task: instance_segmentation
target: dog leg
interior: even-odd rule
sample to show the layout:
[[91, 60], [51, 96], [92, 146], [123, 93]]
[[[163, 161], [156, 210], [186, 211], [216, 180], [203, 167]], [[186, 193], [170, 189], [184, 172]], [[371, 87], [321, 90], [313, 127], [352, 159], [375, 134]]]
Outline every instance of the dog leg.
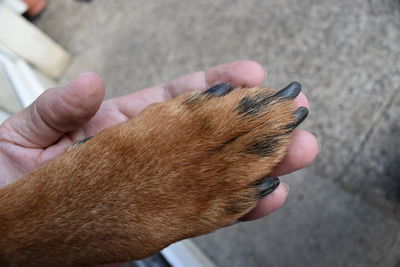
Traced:
[[14, 183], [0, 189], [0, 260], [15, 266], [82, 266], [144, 258], [179, 240], [211, 232], [233, 222], [254, 208], [259, 198], [276, 188], [280, 180], [268, 177], [274, 167], [282, 160], [288, 147], [290, 134], [307, 116], [308, 110], [302, 107], [295, 110], [293, 99], [299, 94], [301, 86], [295, 82], [280, 91], [258, 88], [233, 88], [228, 84], [219, 84], [204, 92], [192, 92], [162, 103], [150, 105], [136, 117], [126, 122], [104, 130], [89, 140], [71, 148], [59, 157]]

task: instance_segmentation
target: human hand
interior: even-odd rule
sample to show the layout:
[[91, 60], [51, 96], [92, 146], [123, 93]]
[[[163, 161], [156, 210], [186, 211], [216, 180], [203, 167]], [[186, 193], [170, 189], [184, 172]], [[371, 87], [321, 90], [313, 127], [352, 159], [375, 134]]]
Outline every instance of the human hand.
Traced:
[[[84, 73], [66, 86], [48, 90], [31, 105], [19, 113], [12, 116], [0, 126], [0, 178], [0, 188], [18, 179], [56, 157], [74, 143], [86, 137], [91, 136], [112, 125], [120, 123], [138, 114], [143, 108], [152, 103], [164, 101], [187, 91], [198, 89], [204, 90], [220, 82], [228, 82], [237, 86], [253, 87], [262, 85], [264, 80], [264, 71], [259, 64], [249, 61], [238, 61], [217, 66], [206, 71], [197, 72], [183, 77], [121, 97], [108, 100], [103, 102], [104, 92], [104, 85], [100, 78], [95, 73]], [[315, 137], [307, 131], [301, 130], [295, 130], [292, 135], [292, 142], [287, 155], [270, 176], [278, 176], [286, 174], [302, 168], [311, 163], [317, 154], [317, 143]], [[261, 200], [257, 207], [244, 217], [243, 220], [255, 219], [266, 215], [283, 205], [288, 193], [287, 188], [282, 183], [276, 190]], [[309, 107], [306, 97], [301, 93], [296, 99], [297, 105]]]

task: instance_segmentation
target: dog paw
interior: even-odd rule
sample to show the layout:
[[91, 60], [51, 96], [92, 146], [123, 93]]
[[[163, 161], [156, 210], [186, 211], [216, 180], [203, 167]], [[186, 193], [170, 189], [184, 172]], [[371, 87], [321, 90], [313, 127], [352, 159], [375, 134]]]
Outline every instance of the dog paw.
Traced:
[[103, 131], [91, 139], [72, 148], [61, 156], [25, 178], [40, 196], [31, 195], [40, 211], [26, 211], [40, 227], [26, 221], [29, 226], [21, 225], [36, 240], [40, 240], [40, 246], [48, 248], [48, 256], [55, 258], [66, 251], [71, 263], [115, 262], [146, 257], [175, 241], [210, 232], [233, 222], [253, 209], [260, 198], [273, 191], [279, 184], [279, 179], [270, 177], [272, 170], [283, 158], [287, 149], [291, 132], [306, 118], [308, 111], [305, 107], [295, 108], [293, 99], [301, 92], [300, 83], [294, 82], [279, 91], [261, 88], [234, 88], [226, 83], [216, 85], [203, 92], [197, 91], [185, 94], [168, 101], [148, 106], [137, 117]]

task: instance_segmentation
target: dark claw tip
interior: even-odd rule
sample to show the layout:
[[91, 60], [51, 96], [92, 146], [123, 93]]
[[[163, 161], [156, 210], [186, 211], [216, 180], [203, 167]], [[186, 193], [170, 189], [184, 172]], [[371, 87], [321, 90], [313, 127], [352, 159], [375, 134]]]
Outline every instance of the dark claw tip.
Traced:
[[258, 181], [254, 184], [259, 190], [259, 192], [257, 195], [258, 198], [262, 198], [271, 193], [279, 186], [280, 182], [279, 178], [277, 177], [269, 178], [271, 177], [263, 179], [262, 179]]
[[305, 107], [300, 107], [295, 111], [293, 113], [295, 117], [294, 122], [287, 125], [286, 128], [292, 130], [299, 126], [305, 119], [308, 116], [309, 112], [307, 108]]
[[88, 136], [90, 137], [87, 137], [81, 140], [74, 143], [73, 143], [72, 147], [74, 148], [78, 147], [91, 139], [93, 136]]
[[284, 88], [278, 91], [274, 96], [277, 97], [287, 99], [292, 99], [296, 98], [299, 94], [301, 90], [302, 87], [300, 83], [295, 81], [294, 81]]
[[203, 94], [209, 94], [217, 96], [221, 96], [225, 95], [230, 92], [233, 88], [231, 84], [227, 83], [222, 83], [215, 85], [206, 90]]
[[295, 123], [298, 125], [303, 122], [306, 117], [308, 116], [309, 112], [307, 108], [302, 106], [303, 107], [299, 107], [294, 113], [295, 117]]

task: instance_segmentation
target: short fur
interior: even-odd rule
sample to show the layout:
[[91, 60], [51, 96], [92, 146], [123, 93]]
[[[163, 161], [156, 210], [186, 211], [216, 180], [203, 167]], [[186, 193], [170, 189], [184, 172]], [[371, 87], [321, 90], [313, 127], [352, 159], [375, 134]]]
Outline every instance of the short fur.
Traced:
[[229, 224], [250, 211], [257, 203], [258, 189], [254, 186], [255, 182], [268, 175], [284, 156], [289, 143], [289, 135], [295, 123], [293, 100], [271, 97], [275, 91], [260, 88], [236, 89], [224, 96], [215, 96], [197, 92], [188, 93], [166, 102], [150, 105], [136, 117], [126, 122], [104, 130], [83, 144], [71, 148], [59, 157], [19, 180], [0, 190], [0, 261], [15, 266], [85, 266], [100, 263], [109, 263], [144, 258], [179, 240], [211, 232]]

